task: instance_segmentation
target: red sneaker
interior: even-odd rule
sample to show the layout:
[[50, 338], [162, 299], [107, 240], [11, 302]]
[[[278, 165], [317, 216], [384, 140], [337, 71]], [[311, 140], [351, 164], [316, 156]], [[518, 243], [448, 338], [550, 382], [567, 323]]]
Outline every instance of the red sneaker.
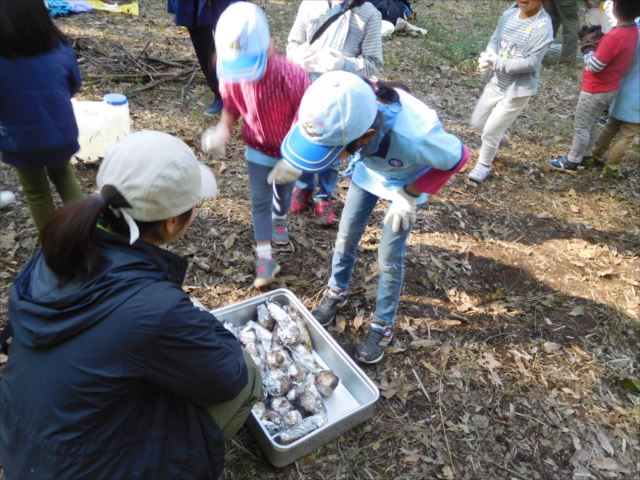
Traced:
[[293, 214], [303, 212], [309, 205], [311, 200], [312, 192], [311, 190], [304, 190], [297, 188], [295, 188], [292, 195], [291, 203], [289, 212]]
[[318, 221], [321, 225], [328, 226], [332, 226], [337, 222], [337, 218], [330, 200], [324, 200], [315, 203], [315, 211]]

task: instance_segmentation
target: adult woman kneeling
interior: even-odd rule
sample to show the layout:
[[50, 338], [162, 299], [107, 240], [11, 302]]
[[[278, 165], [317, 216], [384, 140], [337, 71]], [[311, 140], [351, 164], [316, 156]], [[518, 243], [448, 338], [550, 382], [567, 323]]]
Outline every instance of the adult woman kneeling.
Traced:
[[181, 238], [193, 221], [198, 198], [214, 196], [217, 190], [214, 174], [197, 161], [192, 151], [181, 140], [161, 132], [143, 131], [131, 135], [109, 149], [96, 177], [100, 193], [58, 210], [43, 230], [41, 250], [27, 263], [11, 288], [8, 314], [15, 333], [0, 388], [0, 451], [7, 478], [175, 478], [186, 479], [217, 478], [223, 469], [224, 440], [235, 434], [245, 420], [263, 388], [256, 366], [242, 352], [239, 342], [209, 313], [195, 306], [181, 287], [187, 267], [186, 260], [158, 246]]

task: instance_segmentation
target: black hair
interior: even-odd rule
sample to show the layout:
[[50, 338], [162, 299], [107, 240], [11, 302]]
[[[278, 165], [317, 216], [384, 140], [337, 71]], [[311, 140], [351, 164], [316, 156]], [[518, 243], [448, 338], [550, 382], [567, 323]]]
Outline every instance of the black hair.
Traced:
[[640, 0], [614, 0], [617, 15], [623, 20], [631, 21], [640, 16]]
[[66, 38], [55, 25], [51, 18], [43, 0], [0, 0], [0, 56], [10, 58], [29, 57], [47, 53], [57, 47], [61, 42], [69, 44]]
[[[92, 277], [99, 269], [104, 261], [101, 250], [95, 238], [95, 233], [98, 220], [102, 219], [107, 227], [117, 233], [128, 235], [129, 229], [124, 219], [118, 218], [110, 207], [115, 209], [132, 207], [113, 185], [105, 185], [101, 190], [100, 194], [87, 197], [82, 200], [67, 205], [56, 211], [44, 227], [41, 237], [42, 251], [47, 265], [57, 276], [62, 285], [74, 279], [86, 280]], [[160, 228], [164, 220], [149, 222], [136, 221], [141, 235], [161, 242]], [[190, 220], [193, 208], [177, 216], [182, 226]]]
[[[396, 89], [403, 90], [410, 93], [409, 87], [400, 82], [385, 82], [375, 81], [368, 79], [363, 79], [373, 90], [378, 100], [379, 101], [386, 104], [399, 103], [400, 101], [399, 95]], [[358, 138], [349, 143], [345, 148], [346, 151], [352, 155], [356, 153], [361, 147], [358, 143], [361, 138]], [[375, 119], [374, 122], [370, 128], [375, 124]]]

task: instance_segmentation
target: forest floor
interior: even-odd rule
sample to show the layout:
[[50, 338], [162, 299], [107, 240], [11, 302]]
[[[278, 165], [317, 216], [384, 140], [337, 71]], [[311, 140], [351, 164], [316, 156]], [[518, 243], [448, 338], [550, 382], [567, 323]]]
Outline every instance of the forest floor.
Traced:
[[[397, 318], [397, 341], [379, 365], [363, 367], [382, 392], [371, 419], [286, 468], [272, 468], [246, 430], [228, 444], [225, 479], [569, 479], [640, 478], [640, 397], [629, 380], [640, 376], [640, 153], [637, 144], [625, 162], [630, 176], [619, 181], [601, 177], [595, 169], [568, 175], [547, 171], [544, 161], [570, 148], [574, 112], [581, 81], [580, 67], [557, 66], [551, 53], [542, 74], [539, 91], [510, 130], [510, 145], [500, 150], [493, 174], [483, 185], [473, 185], [461, 173], [422, 209], [407, 247], [406, 278]], [[174, 27], [163, 0], [142, 0], [140, 17], [95, 13], [56, 20], [76, 47], [85, 83], [77, 98], [98, 101], [105, 92], [118, 91], [128, 94], [134, 130], [159, 129], [178, 136], [199, 152], [199, 135], [213, 121], [201, 113], [211, 100], [185, 29]], [[384, 41], [385, 67], [381, 78], [405, 82], [415, 95], [437, 111], [447, 130], [459, 135], [477, 156], [479, 136], [467, 123], [483, 85], [474, 62], [490, 36], [502, 10], [511, 3], [505, 0], [418, 1], [416, 24], [429, 30], [425, 37], [395, 37]], [[220, 196], [204, 205], [188, 235], [171, 248], [190, 260], [185, 289], [212, 310], [258, 294], [252, 287], [254, 265], [249, 197], [242, 141], [236, 131], [225, 160], [212, 165], [220, 182]], [[308, 213], [291, 218], [292, 245], [276, 252], [282, 269], [278, 286], [289, 288], [311, 309], [327, 281], [335, 229], [321, 228]], [[350, 304], [329, 331], [349, 355], [364, 334], [374, 307], [377, 282], [376, 252], [385, 205], [381, 201], [364, 236], [352, 283]], [[7, 321], [7, 300], [10, 283], [37, 246], [37, 235], [12, 169], [0, 164], [0, 185], [17, 193], [18, 202], [0, 213], [0, 324]], [[258, 1], [267, 10], [277, 50], [283, 51], [299, 2]], [[94, 190], [97, 163], [78, 163], [77, 170], [87, 192]], [[349, 182], [342, 178], [336, 193], [336, 209], [340, 213]]]

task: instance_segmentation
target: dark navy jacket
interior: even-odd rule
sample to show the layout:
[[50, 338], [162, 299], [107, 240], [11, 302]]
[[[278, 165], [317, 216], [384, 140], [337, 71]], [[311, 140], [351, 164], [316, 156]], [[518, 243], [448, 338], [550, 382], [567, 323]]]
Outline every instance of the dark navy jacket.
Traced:
[[179, 26], [192, 27], [200, 25], [209, 25], [214, 28], [222, 12], [232, 3], [237, 0], [168, 0], [167, 4], [168, 12], [174, 14], [174, 18], [175, 24]]
[[186, 270], [186, 260], [140, 240], [132, 247], [120, 236], [100, 231], [99, 236], [107, 264], [89, 281], [60, 287], [39, 252], [27, 263], [10, 290], [9, 317], [14, 330], [14, 337], [0, 386], [0, 455], [7, 479], [67, 479], [78, 478], [141, 479], [216, 479], [223, 469], [224, 452], [221, 432], [205, 407], [231, 400], [247, 385], [248, 375], [239, 342], [209, 313], [194, 307], [180, 286]]
[[30, 57], [11, 59], [0, 56], [0, 149], [3, 153], [3, 162], [19, 167], [51, 166], [70, 159], [79, 150], [78, 137], [78, 129], [72, 107], [71, 98], [81, 86], [80, 74], [74, 51], [71, 47], [61, 42], [56, 48], [46, 54]]

